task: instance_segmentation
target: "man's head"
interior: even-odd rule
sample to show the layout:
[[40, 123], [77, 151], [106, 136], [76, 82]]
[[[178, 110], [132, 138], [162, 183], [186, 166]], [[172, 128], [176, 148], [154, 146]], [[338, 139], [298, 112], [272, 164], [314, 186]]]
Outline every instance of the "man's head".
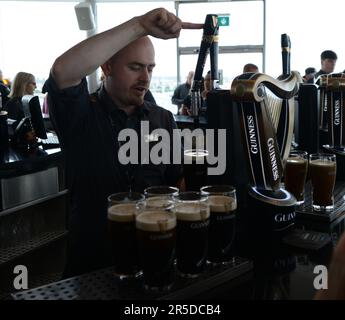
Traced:
[[209, 90], [210, 92], [212, 88], [211, 83], [211, 73], [209, 70], [205, 76], [204, 81], [204, 90], [208, 92]]
[[336, 64], [337, 58], [337, 56], [335, 52], [330, 50], [326, 50], [321, 53], [321, 69], [328, 74], [333, 72]]
[[249, 63], [247, 64], [243, 67], [243, 73], [254, 72], [252, 73], [257, 73], [259, 72], [258, 68], [255, 64]]
[[317, 70], [313, 67], [309, 67], [305, 69], [305, 76], [304, 74], [303, 78], [305, 82], [312, 81], [309, 79], [313, 79], [315, 75], [316, 71]]
[[155, 65], [155, 54], [153, 45], [151, 41], [147, 36], [134, 41], [118, 52], [110, 59], [102, 65], [102, 69], [105, 76], [104, 83], [106, 90], [113, 101], [119, 108], [125, 108], [142, 105], [144, 101], [144, 97], [149, 87], [152, 75], [152, 71]]
[[194, 77], [194, 71], [189, 71], [188, 75], [187, 76], [186, 83], [190, 85], [191, 85]]

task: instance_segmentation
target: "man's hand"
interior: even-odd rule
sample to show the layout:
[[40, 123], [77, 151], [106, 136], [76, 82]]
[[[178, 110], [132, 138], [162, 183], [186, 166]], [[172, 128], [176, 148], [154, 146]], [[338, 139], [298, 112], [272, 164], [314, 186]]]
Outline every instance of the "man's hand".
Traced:
[[173, 14], [162, 8], [158, 8], [160, 9], [155, 9], [139, 17], [139, 23], [144, 30], [145, 35], [150, 35], [157, 38], [165, 39], [176, 38], [179, 36], [181, 29], [199, 29], [203, 28], [203, 24], [199, 24], [182, 22], [180, 19]]

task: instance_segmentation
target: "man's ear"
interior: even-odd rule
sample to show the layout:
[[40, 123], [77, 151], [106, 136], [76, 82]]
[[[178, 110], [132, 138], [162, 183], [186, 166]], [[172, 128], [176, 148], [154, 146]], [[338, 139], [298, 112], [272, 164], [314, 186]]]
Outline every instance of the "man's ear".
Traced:
[[111, 73], [112, 67], [110, 62], [108, 61], [106, 62], [105, 63], [101, 65], [101, 68], [105, 76], [109, 76]]

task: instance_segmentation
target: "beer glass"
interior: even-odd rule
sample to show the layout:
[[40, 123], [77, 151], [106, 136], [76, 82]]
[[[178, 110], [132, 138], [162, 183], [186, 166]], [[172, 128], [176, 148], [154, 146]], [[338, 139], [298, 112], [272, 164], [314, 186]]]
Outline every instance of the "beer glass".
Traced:
[[144, 200], [143, 194], [131, 192], [132, 193], [123, 192], [110, 195], [108, 198], [108, 231], [109, 239], [111, 244], [112, 256], [116, 277], [121, 280], [128, 278], [134, 278], [138, 277], [142, 274], [139, 265], [137, 250], [135, 222], [136, 208], [137, 204]]
[[206, 185], [208, 180], [207, 173], [207, 161], [208, 151], [203, 149], [189, 149], [184, 151], [184, 164], [183, 166], [186, 189], [192, 191], [198, 191], [202, 186]]
[[174, 204], [173, 211], [175, 212], [177, 221], [177, 234], [176, 251], [177, 269], [182, 277], [191, 278], [198, 277], [203, 271], [206, 265], [208, 245], [208, 232], [210, 211], [207, 201], [179, 201]]
[[165, 196], [154, 196], [146, 199], [143, 204], [144, 205], [146, 209], [154, 209], [171, 210], [174, 202], [172, 198]]
[[307, 175], [308, 167], [308, 156], [307, 152], [301, 151], [294, 151], [290, 152], [289, 156], [286, 161], [285, 168], [285, 175], [284, 179], [285, 185], [285, 189], [295, 196], [298, 206], [304, 202], [304, 196], [305, 184]]
[[178, 194], [179, 193], [179, 189], [175, 187], [169, 186], [151, 186], [153, 187], [149, 187], [144, 190], [144, 194], [146, 198], [151, 197], [162, 196], [169, 197], [173, 197], [173, 196]]
[[313, 209], [317, 211], [332, 210], [334, 207], [334, 198], [333, 194], [336, 178], [336, 156], [333, 154], [311, 154], [309, 157], [309, 165], [310, 175], [312, 186], [312, 203]]
[[236, 211], [237, 207], [236, 190], [234, 187], [226, 185], [213, 185], [200, 188], [202, 194], [208, 195], [208, 201], [210, 208], [210, 221], [208, 243], [208, 260], [210, 263], [215, 265], [220, 264], [226, 264], [233, 261], [234, 253], [234, 245], [236, 226]]
[[162, 209], [153, 209], [142, 207], [137, 214], [136, 219], [137, 240], [140, 260], [143, 272], [144, 289], [151, 292], [163, 292], [170, 289], [174, 280], [174, 266], [176, 239], [176, 218], [173, 213]]

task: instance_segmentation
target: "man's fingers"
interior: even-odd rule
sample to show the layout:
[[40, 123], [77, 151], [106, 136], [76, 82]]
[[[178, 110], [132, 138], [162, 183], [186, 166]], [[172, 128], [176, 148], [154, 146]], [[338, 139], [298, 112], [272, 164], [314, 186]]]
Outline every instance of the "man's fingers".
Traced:
[[204, 24], [195, 23], [183, 22], [182, 23], [182, 29], [202, 29], [204, 26]]

